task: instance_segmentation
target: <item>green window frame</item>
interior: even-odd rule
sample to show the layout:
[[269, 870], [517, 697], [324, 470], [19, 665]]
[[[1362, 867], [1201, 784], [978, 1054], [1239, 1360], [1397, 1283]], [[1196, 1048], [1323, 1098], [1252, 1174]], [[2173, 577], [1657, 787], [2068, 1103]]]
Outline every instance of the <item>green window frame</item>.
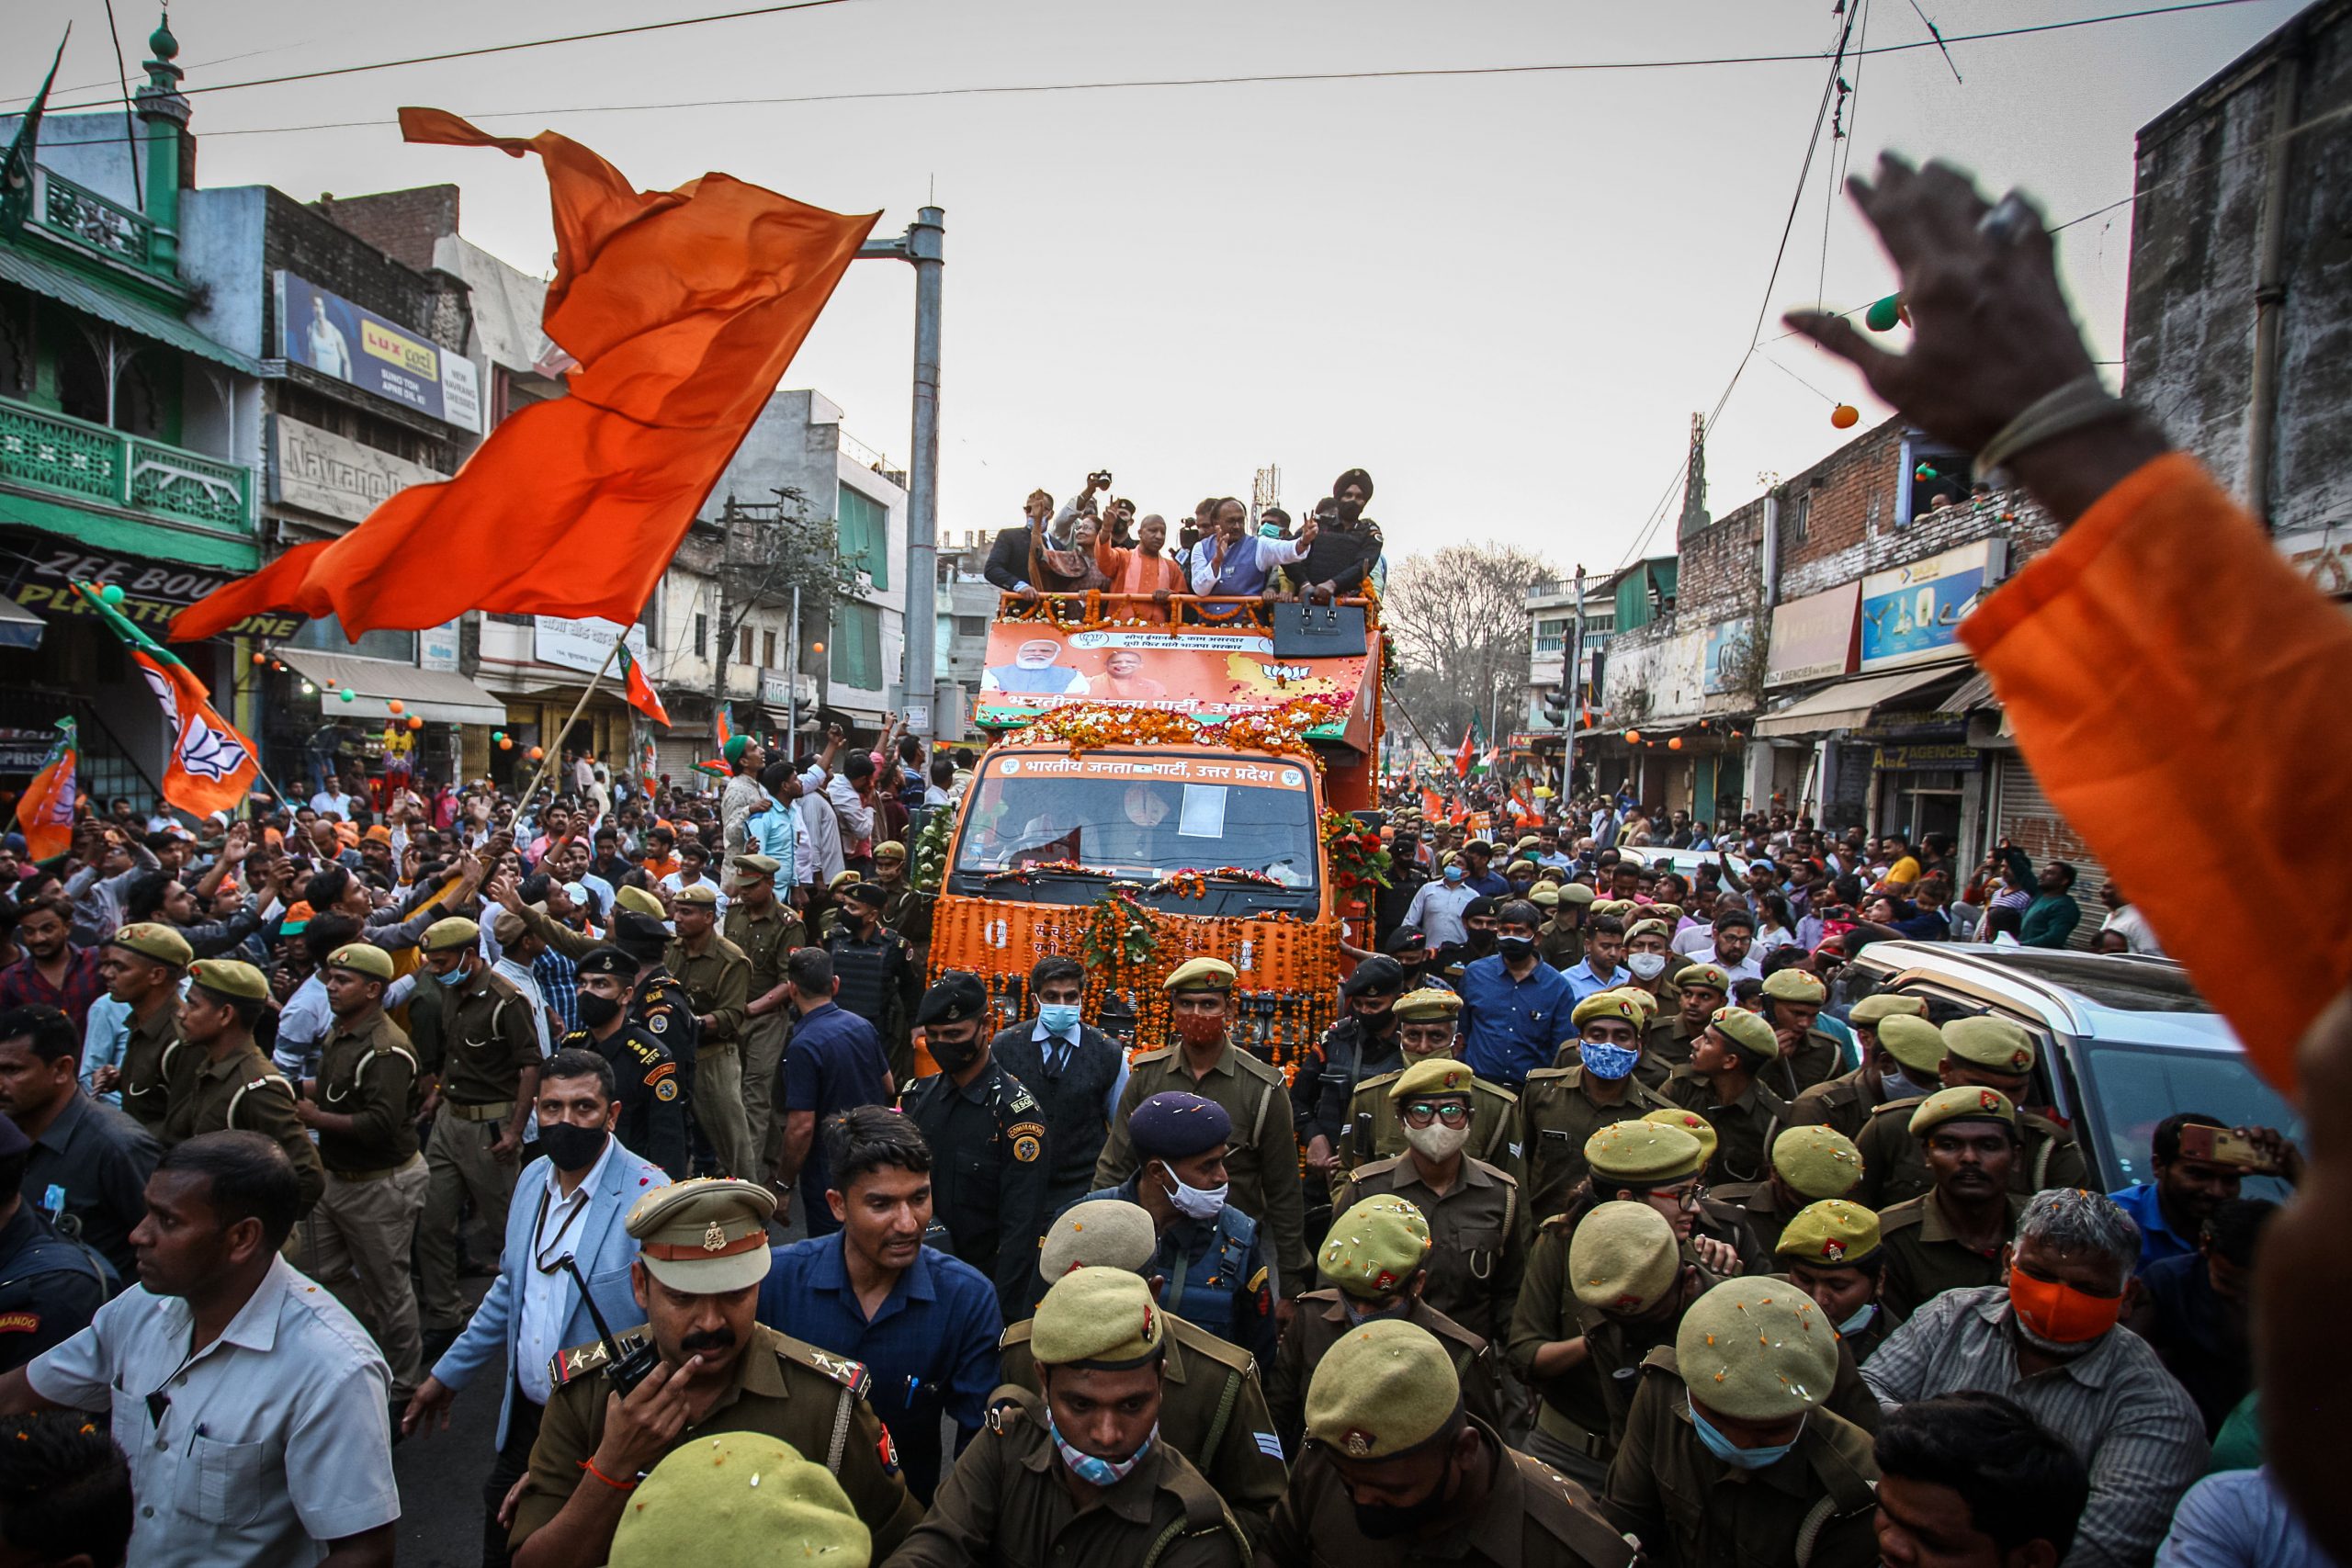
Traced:
[[879, 605], [838, 598], [834, 604], [831, 649], [831, 678], [843, 685], [876, 692], [885, 688], [881, 641], [882, 613]]
[[837, 523], [842, 555], [848, 563], [867, 572], [876, 590], [888, 590], [889, 510], [886, 504], [844, 483], [838, 485]]

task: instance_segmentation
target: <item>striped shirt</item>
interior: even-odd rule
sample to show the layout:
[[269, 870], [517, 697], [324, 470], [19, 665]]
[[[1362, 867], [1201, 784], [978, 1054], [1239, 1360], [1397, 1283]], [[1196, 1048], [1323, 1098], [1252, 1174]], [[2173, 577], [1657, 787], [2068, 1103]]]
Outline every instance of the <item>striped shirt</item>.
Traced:
[[2110, 1330], [2096, 1349], [2053, 1370], [2027, 1377], [2017, 1362], [2006, 1286], [1996, 1285], [1946, 1292], [1929, 1301], [1886, 1339], [1862, 1367], [1864, 1380], [1887, 1408], [1963, 1390], [1991, 1391], [2014, 1400], [2078, 1453], [2090, 1472], [2090, 1496], [2064, 1568], [2143, 1568], [2151, 1562], [2183, 1495], [2206, 1469], [2209, 1450], [2198, 1408], [2144, 1341], [2126, 1329]]
[[544, 1001], [562, 1020], [564, 1032], [569, 1033], [581, 1028], [577, 1011], [576, 964], [573, 960], [549, 947], [532, 962], [532, 974], [538, 982]]

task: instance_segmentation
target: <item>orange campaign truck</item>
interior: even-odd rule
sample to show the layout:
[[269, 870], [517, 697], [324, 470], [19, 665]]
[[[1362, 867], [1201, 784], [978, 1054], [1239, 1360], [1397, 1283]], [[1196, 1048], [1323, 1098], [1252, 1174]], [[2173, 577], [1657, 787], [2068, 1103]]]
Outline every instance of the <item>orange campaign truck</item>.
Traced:
[[996, 1028], [1031, 1014], [1027, 973], [1046, 954], [1077, 956], [1089, 969], [1087, 1017], [1139, 1051], [1168, 1044], [1164, 976], [1193, 956], [1216, 955], [1237, 968], [1235, 1041], [1266, 1059], [1284, 1066], [1334, 1021], [1343, 942], [1366, 941], [1364, 861], [1378, 852], [1378, 835], [1351, 813], [1376, 807], [1384, 646], [1375, 600], [1344, 599], [1332, 606], [1184, 598], [1169, 613], [1113, 594], [1082, 594], [1024, 602], [1006, 596], [991, 626], [976, 721], [992, 739], [958, 807], [933, 908], [930, 971], [971, 970], [988, 985]]

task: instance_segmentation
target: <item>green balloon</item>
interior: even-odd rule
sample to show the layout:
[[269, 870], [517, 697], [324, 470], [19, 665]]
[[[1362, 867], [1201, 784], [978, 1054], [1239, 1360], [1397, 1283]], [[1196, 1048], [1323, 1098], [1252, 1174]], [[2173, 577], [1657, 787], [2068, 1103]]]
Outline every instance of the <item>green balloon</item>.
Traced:
[[491, 733], [491, 740], [494, 743], [504, 739], [504, 731], [494, 729]]
[[339, 695], [341, 701], [347, 704], [355, 701], [355, 694], [352, 689], [345, 687], [340, 691]]
[[124, 590], [119, 585], [110, 584], [102, 590], [100, 596], [103, 602], [109, 606], [119, 606], [124, 600]]
[[1875, 301], [1869, 308], [1865, 316], [1865, 324], [1871, 332], [1883, 333], [1893, 330], [1900, 321], [1901, 303], [1899, 295], [1890, 295]]

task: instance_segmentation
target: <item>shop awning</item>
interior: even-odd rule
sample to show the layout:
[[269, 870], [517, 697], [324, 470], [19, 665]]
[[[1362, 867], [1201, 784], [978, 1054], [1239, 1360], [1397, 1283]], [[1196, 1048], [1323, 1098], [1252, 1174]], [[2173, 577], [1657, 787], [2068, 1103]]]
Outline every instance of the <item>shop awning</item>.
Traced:
[[38, 649], [41, 641], [46, 624], [40, 617], [13, 601], [0, 598], [0, 648]]
[[1980, 671], [1960, 685], [1944, 705], [1948, 710], [1960, 713], [1999, 707], [1989, 674]]
[[1812, 694], [1787, 708], [1756, 718], [1752, 732], [1759, 738], [1790, 737], [1865, 726], [1873, 708], [1904, 694], [1953, 678], [1964, 666], [1947, 662], [1888, 673], [1844, 680]]
[[261, 368], [250, 358], [217, 343], [177, 318], [124, 294], [106, 289], [65, 268], [12, 247], [0, 246], [0, 280], [14, 284], [139, 335], [253, 377]]
[[[430, 722], [503, 726], [508, 716], [503, 701], [458, 672], [429, 671], [388, 661], [280, 647], [276, 655], [318, 687], [322, 711], [330, 717], [380, 718], [392, 716], [388, 703], [396, 700], [402, 704], [402, 717], [413, 716]], [[351, 702], [342, 701], [339, 692], [346, 688], [355, 694]]]

